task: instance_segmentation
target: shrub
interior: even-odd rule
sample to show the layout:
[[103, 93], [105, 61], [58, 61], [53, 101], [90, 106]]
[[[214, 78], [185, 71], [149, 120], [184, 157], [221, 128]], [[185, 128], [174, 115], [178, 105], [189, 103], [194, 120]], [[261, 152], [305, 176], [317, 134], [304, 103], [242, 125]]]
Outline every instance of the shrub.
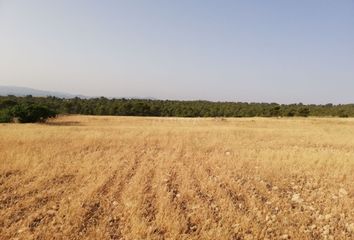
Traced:
[[5, 110], [1, 110], [0, 113], [0, 123], [8, 123], [12, 121], [12, 117], [10, 112], [9, 109], [3, 109]]
[[27, 123], [44, 122], [49, 118], [54, 117], [56, 116], [56, 112], [52, 110], [51, 110], [45, 106], [33, 104], [19, 104], [21, 105], [17, 105], [10, 109], [10, 114], [13, 120], [15, 117], [19, 122], [23, 123]]
[[296, 110], [294, 109], [290, 109], [286, 111], [285, 115], [288, 117], [294, 117], [296, 114]]
[[299, 109], [298, 112], [298, 116], [304, 117], [308, 117], [310, 113], [310, 109], [306, 107], [303, 107]]
[[344, 110], [340, 110], [338, 113], [338, 116], [341, 118], [348, 118], [349, 116]]

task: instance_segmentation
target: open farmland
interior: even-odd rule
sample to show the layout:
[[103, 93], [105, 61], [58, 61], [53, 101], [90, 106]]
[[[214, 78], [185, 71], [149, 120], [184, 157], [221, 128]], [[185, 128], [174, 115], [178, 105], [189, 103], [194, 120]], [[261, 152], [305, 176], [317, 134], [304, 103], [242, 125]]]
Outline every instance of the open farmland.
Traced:
[[260, 118], [242, 119], [207, 119], [67, 116], [52, 121], [47, 124], [0, 124], [0, 239], [7, 239], [322, 239], [354, 239], [354, 119], [317, 118], [269, 119]]

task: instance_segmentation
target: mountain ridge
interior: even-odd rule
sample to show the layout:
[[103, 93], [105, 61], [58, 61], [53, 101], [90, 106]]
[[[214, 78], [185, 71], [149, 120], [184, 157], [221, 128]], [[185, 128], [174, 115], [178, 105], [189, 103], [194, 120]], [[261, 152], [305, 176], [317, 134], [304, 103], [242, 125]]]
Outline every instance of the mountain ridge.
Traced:
[[[33, 88], [27, 87], [18, 86], [4, 85], [0, 85], [0, 96], [4, 96], [13, 95], [19, 97], [23, 97], [28, 95], [32, 95], [34, 97], [44, 97], [53, 96], [55, 97], [69, 99], [77, 97], [82, 99], [97, 98], [102, 97], [100, 96], [89, 96], [78, 94], [74, 94], [65, 92], [55, 91], [41, 90]], [[138, 99], [143, 99], [158, 100], [157, 98], [151, 97], [135, 97], [137, 96], [129, 97], [113, 97], [101, 96], [111, 99], [117, 98]]]
[[43, 97], [52, 96], [60, 98], [73, 98], [77, 97], [82, 98], [88, 98], [90, 97], [78, 94], [73, 94], [64, 92], [54, 91], [41, 90], [33, 88], [27, 87], [12, 86], [6, 85], [0, 85], [0, 96], [14, 95], [19, 97], [24, 96], [31, 95], [35, 97]]

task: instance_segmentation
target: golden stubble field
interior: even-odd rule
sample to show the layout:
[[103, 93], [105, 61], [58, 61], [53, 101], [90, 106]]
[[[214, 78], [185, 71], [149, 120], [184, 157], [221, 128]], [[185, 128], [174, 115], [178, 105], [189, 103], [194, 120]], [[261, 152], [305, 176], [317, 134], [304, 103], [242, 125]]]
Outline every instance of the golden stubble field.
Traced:
[[354, 239], [354, 119], [329, 119], [302, 118], [286, 119], [201, 119], [65, 116], [45, 124], [0, 124], [0, 239], [236, 239]]

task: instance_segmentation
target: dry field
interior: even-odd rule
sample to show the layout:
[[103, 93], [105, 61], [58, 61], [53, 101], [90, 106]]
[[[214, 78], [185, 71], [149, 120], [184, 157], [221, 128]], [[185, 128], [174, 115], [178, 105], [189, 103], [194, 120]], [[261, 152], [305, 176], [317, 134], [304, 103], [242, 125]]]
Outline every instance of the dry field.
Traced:
[[300, 119], [194, 119], [66, 116], [46, 124], [0, 124], [0, 239], [243, 239], [354, 239], [354, 119]]

